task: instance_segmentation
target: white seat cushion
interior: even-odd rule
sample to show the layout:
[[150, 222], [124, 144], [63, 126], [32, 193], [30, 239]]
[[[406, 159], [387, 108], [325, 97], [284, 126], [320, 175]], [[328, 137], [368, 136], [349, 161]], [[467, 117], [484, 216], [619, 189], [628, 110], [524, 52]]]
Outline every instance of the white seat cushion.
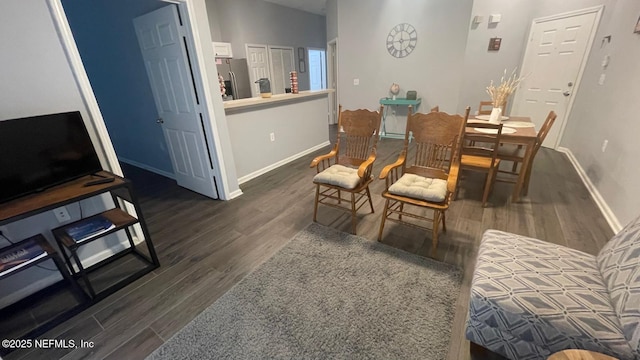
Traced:
[[346, 189], [352, 189], [356, 187], [360, 181], [360, 178], [357, 173], [358, 170], [341, 165], [333, 165], [326, 169], [314, 177], [313, 182], [318, 183], [327, 184], [339, 186]]
[[399, 180], [389, 187], [389, 193], [402, 196], [410, 197], [416, 199], [420, 199], [433, 202], [443, 202], [447, 193], [447, 181], [442, 179], [427, 178], [412, 174], [404, 174]]

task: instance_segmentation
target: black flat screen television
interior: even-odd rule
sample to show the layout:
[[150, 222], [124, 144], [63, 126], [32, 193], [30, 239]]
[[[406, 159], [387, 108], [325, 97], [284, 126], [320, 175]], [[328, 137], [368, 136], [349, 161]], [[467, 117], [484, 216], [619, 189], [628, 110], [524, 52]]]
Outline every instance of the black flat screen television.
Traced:
[[45, 115], [9, 120], [0, 120], [0, 203], [49, 188], [56, 185], [103, 170], [79, 111], [71, 112]]

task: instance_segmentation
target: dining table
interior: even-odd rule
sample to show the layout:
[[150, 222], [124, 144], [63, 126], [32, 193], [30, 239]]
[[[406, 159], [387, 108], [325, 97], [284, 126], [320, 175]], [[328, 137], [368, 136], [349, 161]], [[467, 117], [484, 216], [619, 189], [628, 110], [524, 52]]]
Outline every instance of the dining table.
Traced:
[[[503, 130], [500, 140], [501, 144], [510, 144], [522, 146], [524, 151], [522, 168], [518, 175], [512, 196], [512, 201], [516, 202], [520, 200], [520, 196], [525, 186], [527, 175], [531, 170], [533, 159], [533, 153], [537, 139], [537, 132], [534, 125], [531, 121], [530, 117], [524, 116], [508, 116], [507, 119], [502, 120]], [[481, 116], [478, 118], [469, 118], [467, 122], [466, 133], [481, 133], [473, 128], [473, 123], [487, 123], [486, 117]]]

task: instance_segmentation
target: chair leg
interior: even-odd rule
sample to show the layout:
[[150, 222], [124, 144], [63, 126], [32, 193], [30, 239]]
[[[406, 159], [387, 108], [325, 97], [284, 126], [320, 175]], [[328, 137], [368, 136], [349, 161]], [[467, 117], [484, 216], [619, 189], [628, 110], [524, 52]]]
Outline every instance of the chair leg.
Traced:
[[378, 236], [378, 240], [379, 242], [382, 241], [382, 235], [384, 227], [388, 209], [389, 205], [389, 199], [386, 199], [384, 209], [382, 215], [380, 227]]
[[338, 204], [341, 204], [341, 191], [339, 190], [337, 190], [338, 200]]
[[488, 172], [486, 179], [485, 184], [482, 201], [482, 207], [486, 207], [488, 197], [492, 187], [493, 181], [495, 178], [495, 169], [493, 170]]
[[530, 166], [530, 168], [523, 171], [527, 171], [525, 175], [524, 185], [523, 188], [523, 192], [524, 196], [526, 196], [528, 195], [528, 191], [531, 174], [532, 170], [532, 166]]
[[318, 183], [316, 186], [316, 192], [314, 206], [314, 210], [313, 221], [316, 222], [317, 222], [317, 213], [319, 200], [320, 186]]
[[370, 193], [370, 191], [368, 185], [366, 188], [366, 192], [371, 209], [371, 213], [375, 213], [372, 202], [372, 199]]
[[443, 212], [441, 214], [442, 219], [443, 233], [445, 233], [447, 232], [446, 225], [446, 214], [447, 213]]
[[401, 203], [400, 206], [399, 211], [400, 209], [400, 213], [398, 214], [400, 222], [402, 219], [402, 214], [404, 206], [404, 203]]
[[437, 250], [438, 240], [438, 234], [440, 219], [440, 215], [441, 215], [440, 211], [434, 210], [433, 228], [432, 233], [432, 243], [431, 256], [435, 256]]
[[357, 221], [356, 210], [356, 206], [355, 193], [351, 193], [351, 202], [352, 222], [352, 234], [356, 234]]
[[517, 172], [517, 168], [519, 163], [516, 161], [514, 161], [513, 164], [512, 168], [512, 172], [515, 173]]

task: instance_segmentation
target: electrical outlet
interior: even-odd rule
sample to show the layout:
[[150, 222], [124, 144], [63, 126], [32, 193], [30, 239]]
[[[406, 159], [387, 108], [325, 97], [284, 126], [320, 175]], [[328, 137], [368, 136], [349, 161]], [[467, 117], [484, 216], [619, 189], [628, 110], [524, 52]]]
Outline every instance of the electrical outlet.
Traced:
[[275, 140], [275, 133], [271, 132], [273, 133], [270, 133], [270, 141], [274, 142]]
[[357, 85], [355, 86], [359, 85], [359, 79], [357, 78], [355, 79], [353, 79], [353, 85]]
[[608, 145], [608, 140], [604, 140], [601, 148], [601, 151], [604, 153]]
[[68, 211], [66, 207], [63, 207], [65, 206], [54, 209], [53, 211], [56, 218], [60, 223], [68, 221], [71, 219]]

